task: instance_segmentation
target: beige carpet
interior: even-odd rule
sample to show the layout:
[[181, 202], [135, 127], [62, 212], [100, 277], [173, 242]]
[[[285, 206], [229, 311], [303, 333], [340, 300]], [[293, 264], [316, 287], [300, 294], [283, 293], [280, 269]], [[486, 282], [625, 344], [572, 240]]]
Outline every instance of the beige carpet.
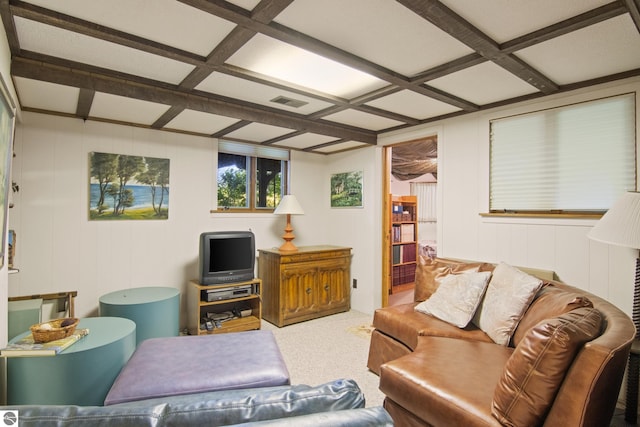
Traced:
[[350, 311], [279, 328], [263, 320], [261, 329], [272, 331], [280, 348], [290, 373], [292, 384], [303, 384], [316, 385], [342, 378], [350, 378], [356, 381], [364, 393], [367, 407], [382, 405], [383, 395], [378, 389], [378, 377], [367, 369], [366, 365], [370, 338], [372, 316], [355, 311]]

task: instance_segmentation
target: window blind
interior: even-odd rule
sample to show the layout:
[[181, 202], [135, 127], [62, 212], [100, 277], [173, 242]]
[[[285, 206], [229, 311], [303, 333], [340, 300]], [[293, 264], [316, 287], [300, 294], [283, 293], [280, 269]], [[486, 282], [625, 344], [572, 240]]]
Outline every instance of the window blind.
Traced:
[[289, 150], [275, 147], [250, 144], [245, 144], [227, 141], [218, 141], [218, 151], [230, 154], [234, 154], [238, 155], [288, 161], [289, 159]]
[[626, 191], [635, 190], [636, 181], [635, 102], [633, 93], [593, 101], [503, 118], [490, 121], [490, 211], [605, 211]]

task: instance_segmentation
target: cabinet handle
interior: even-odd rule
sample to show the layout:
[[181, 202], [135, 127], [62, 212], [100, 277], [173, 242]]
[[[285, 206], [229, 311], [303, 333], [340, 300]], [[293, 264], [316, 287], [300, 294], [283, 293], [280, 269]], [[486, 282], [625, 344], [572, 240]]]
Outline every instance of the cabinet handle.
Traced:
[[312, 292], [311, 288], [307, 288], [306, 291], [307, 294], [310, 294]]
[[325, 291], [329, 291], [330, 288], [328, 284], [325, 284], [324, 289]]

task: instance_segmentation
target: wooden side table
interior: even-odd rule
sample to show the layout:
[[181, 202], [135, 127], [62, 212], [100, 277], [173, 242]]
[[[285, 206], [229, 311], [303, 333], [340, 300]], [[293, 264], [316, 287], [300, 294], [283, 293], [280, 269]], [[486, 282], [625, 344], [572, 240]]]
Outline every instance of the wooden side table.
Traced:
[[[107, 394], [117, 376], [136, 348], [136, 324], [129, 319], [110, 317], [82, 318], [77, 328], [89, 328], [90, 334], [55, 356], [33, 357], [15, 357], [7, 358], [7, 405], [33, 404], [38, 405], [102, 405]], [[31, 333], [26, 332], [11, 340], [16, 341]]]

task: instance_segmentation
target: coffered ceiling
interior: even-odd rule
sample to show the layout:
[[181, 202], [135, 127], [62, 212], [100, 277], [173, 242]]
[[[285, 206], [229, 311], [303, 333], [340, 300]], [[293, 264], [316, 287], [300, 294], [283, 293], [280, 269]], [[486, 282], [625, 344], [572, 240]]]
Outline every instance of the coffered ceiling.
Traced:
[[379, 133], [640, 74], [640, 0], [603, 1], [599, 0], [237, 0], [0, 0], [0, 12], [12, 54], [11, 74], [22, 110], [106, 121], [322, 153], [330, 153], [375, 144]]

